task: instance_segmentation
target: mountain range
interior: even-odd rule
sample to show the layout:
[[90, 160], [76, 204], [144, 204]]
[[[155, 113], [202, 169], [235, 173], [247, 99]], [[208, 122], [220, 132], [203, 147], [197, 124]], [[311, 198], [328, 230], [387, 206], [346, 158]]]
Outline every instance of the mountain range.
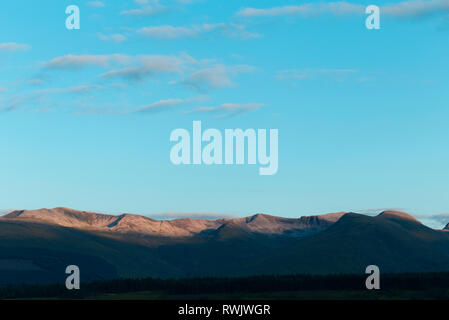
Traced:
[[243, 218], [210, 220], [195, 219], [156, 220], [133, 214], [109, 215], [63, 208], [33, 210], [18, 210], [0, 217], [0, 285], [26, 283], [46, 283], [59, 282], [65, 279], [65, 266], [73, 264], [80, 266], [82, 281], [90, 281], [103, 279], [152, 277], [169, 278], [217, 276], [243, 276], [265, 274], [297, 274], [364, 273], [366, 266], [372, 264], [378, 265], [381, 271], [391, 273], [449, 271], [449, 226], [442, 230], [435, 230], [427, 227], [407, 213], [395, 211], [385, 211], [374, 217], [353, 213], [344, 212], [294, 218], [285, 218], [259, 214]]

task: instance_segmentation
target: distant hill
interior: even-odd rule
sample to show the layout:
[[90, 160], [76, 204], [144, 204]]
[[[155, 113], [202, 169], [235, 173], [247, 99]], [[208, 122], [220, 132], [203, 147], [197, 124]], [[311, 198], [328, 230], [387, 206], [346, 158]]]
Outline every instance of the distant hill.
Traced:
[[357, 273], [368, 265], [373, 264], [378, 265], [383, 272], [427, 272], [449, 270], [449, 238], [447, 233], [426, 227], [410, 215], [401, 212], [385, 211], [375, 217], [371, 217], [353, 213], [348, 213], [326, 230], [313, 236], [297, 241], [276, 254], [267, 258], [257, 270], [262, 270], [264, 265], [281, 265], [285, 273], [297, 272], [302, 273]]
[[80, 211], [64, 208], [15, 211], [0, 218], [0, 285], [10, 283], [46, 283], [63, 281], [65, 266], [72, 264], [80, 266], [83, 281], [119, 278], [162, 277], [245, 276], [263, 274], [284, 274], [303, 273], [318, 274], [341, 273], [363, 273], [366, 265], [377, 264], [383, 272], [416, 272], [449, 271], [449, 233], [428, 228], [406, 213], [386, 210], [374, 218], [354, 213], [339, 213], [302, 217], [298, 219], [278, 217], [262, 214], [244, 218], [211, 220], [199, 219], [179, 219], [168, 221], [160, 221], [137, 215], [127, 214], [116, 216]]

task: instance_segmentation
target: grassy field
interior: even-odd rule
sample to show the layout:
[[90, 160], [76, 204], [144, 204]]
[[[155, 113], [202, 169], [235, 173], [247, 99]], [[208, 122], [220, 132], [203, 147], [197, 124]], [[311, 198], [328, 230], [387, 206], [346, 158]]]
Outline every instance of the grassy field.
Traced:
[[406, 290], [376, 291], [347, 290], [343, 291], [332, 290], [322, 291], [304, 291], [282, 292], [243, 293], [223, 294], [210, 294], [188, 295], [172, 295], [162, 292], [153, 292], [149, 291], [137, 292], [132, 292], [117, 294], [105, 294], [88, 298], [98, 300], [449, 300], [449, 290], [419, 291]]
[[62, 284], [47, 286], [26, 286], [0, 287], [0, 298], [7, 299], [67, 299], [112, 300], [411, 300], [449, 300], [449, 273], [426, 273], [422, 274], [390, 274], [381, 276], [381, 290], [366, 290], [365, 285], [365, 275], [336, 275], [318, 276], [306, 275], [266, 276], [231, 278], [196, 278], [174, 279], [122, 279], [88, 283], [82, 284], [81, 290], [69, 291]]

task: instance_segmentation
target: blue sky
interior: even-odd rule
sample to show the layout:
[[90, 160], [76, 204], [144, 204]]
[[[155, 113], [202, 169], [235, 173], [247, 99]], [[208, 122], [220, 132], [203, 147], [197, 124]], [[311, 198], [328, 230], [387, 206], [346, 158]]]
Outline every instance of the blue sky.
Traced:
[[[449, 139], [449, 0], [323, 2], [249, 0], [245, 1], [146, 0], [134, 1], [44, 1], [2, 2], [0, 17], [0, 207], [29, 209], [60, 206], [113, 213], [130, 212], [149, 214], [168, 212], [233, 214], [244, 216], [260, 212], [290, 217], [338, 211], [379, 211], [385, 208], [396, 208], [420, 215], [437, 215], [449, 212]], [[279, 172], [273, 176], [258, 176], [258, 166], [174, 166], [170, 161], [170, 132], [177, 128], [191, 129], [193, 120], [201, 120], [204, 128], [279, 128]], [[364, 7], [371, 3], [381, 7], [381, 30], [366, 30]], [[67, 30], [65, 8], [72, 4], [80, 6], [81, 30]]]

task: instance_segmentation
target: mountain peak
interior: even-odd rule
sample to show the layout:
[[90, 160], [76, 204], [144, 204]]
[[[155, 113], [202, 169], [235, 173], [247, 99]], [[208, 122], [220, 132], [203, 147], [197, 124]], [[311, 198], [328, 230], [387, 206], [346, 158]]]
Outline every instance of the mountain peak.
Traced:
[[111, 223], [116, 217], [112, 215], [100, 214], [84, 211], [79, 211], [72, 209], [61, 207], [50, 209], [45, 208], [34, 210], [16, 210], [2, 217], [4, 219], [15, 219], [41, 223], [60, 225], [65, 227], [84, 228], [94, 228], [103, 227]]
[[256, 214], [245, 218], [247, 223], [248, 223], [256, 221], [273, 221], [279, 218], [279, 217], [272, 216], [267, 214], [259, 213]]
[[376, 217], [387, 218], [396, 218], [418, 222], [418, 220], [411, 215], [407, 213], [399, 211], [389, 210], [387, 210], [382, 212]]
[[[340, 212], [320, 215], [304, 216], [297, 218], [288, 218], [259, 213], [248, 217], [214, 220], [198, 219], [155, 220], [145, 216], [134, 214], [109, 215], [85, 211], [78, 211], [70, 208], [58, 207], [51, 209], [25, 210], [16, 210], [0, 218], [2, 219], [26, 221], [37, 223], [56, 225], [72, 228], [123, 233], [135, 233], [167, 237], [186, 237], [205, 234], [234, 235], [245, 235], [254, 234], [304, 236], [325, 230], [345, 216], [346, 220], [354, 218], [358, 220], [360, 215], [354, 213]], [[418, 222], [415, 218], [406, 213], [397, 211], [385, 211], [377, 216], [383, 219], [402, 220]], [[449, 225], [444, 229], [449, 231]]]

